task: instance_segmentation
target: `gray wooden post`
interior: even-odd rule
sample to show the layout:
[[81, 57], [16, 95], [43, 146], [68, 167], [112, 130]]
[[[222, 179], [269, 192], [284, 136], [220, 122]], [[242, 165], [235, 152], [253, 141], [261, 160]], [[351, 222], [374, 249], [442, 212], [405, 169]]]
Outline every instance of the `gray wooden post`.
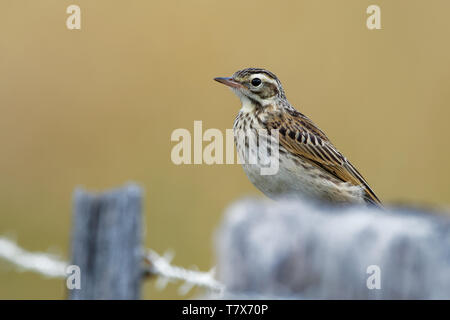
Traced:
[[415, 209], [386, 207], [382, 210], [373, 207], [355, 206], [350, 207], [338, 206], [334, 207], [314, 204], [303, 200], [281, 200], [277, 202], [267, 202], [258, 199], [242, 201], [230, 207], [216, 238], [218, 279], [226, 288], [224, 295], [207, 297], [227, 299], [435, 299], [450, 299], [450, 219], [447, 213], [428, 212]]
[[72, 260], [71, 264], [80, 267], [81, 289], [70, 289], [68, 295], [70, 299], [139, 299], [142, 273], [142, 250], [141, 246], [142, 234], [141, 230], [142, 208], [141, 202], [142, 194], [141, 188], [134, 184], [129, 184], [121, 188], [98, 194], [88, 192], [81, 189], [75, 189], [73, 201]]

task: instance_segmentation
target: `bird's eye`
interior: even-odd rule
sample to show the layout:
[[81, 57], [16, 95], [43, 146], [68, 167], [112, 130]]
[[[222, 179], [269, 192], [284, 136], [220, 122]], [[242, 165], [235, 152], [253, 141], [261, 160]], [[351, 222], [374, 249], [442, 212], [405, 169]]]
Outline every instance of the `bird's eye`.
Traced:
[[260, 85], [262, 81], [260, 80], [262, 79], [257, 78], [253, 78], [251, 82], [254, 87], [256, 87]]

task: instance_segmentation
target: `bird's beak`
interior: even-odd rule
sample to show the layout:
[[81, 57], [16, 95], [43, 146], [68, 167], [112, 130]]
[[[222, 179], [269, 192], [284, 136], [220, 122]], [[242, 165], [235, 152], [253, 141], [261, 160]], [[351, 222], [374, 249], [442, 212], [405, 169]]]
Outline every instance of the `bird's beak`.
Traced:
[[245, 87], [241, 84], [237, 82], [230, 77], [215, 77], [214, 80], [221, 83], [226, 85], [232, 88], [242, 88]]

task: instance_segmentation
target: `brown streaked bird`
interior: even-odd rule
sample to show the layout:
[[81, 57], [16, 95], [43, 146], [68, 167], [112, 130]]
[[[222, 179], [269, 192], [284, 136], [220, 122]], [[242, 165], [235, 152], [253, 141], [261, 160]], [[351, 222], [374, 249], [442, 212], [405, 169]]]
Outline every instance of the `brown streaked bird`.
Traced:
[[[235, 72], [232, 77], [213, 79], [230, 87], [241, 100], [242, 106], [235, 120], [233, 128], [237, 150], [244, 169], [250, 181], [259, 189], [270, 198], [275, 198], [284, 194], [310, 198], [335, 203], [367, 203], [382, 206], [380, 201], [366, 181], [353, 165], [343, 156], [331, 142], [322, 130], [317, 127], [309, 118], [292, 107], [286, 97], [280, 81], [272, 72], [259, 68], [249, 68]], [[269, 157], [277, 155], [279, 167], [275, 175], [261, 175], [262, 164], [249, 162], [249, 157], [256, 154], [259, 160], [260, 154], [253, 146], [259, 146], [258, 141], [249, 144], [249, 139], [255, 139], [263, 133], [267, 139], [274, 139], [275, 135], [271, 134], [272, 130], [277, 130], [278, 134], [277, 145], [279, 150], [271, 150], [272, 144], [267, 144]]]

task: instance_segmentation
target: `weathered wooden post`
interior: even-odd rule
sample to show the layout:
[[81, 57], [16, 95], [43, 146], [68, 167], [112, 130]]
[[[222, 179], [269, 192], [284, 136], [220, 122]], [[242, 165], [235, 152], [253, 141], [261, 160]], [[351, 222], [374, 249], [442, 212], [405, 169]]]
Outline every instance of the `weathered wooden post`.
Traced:
[[218, 280], [227, 288], [222, 296], [212, 295], [208, 298], [244, 299], [450, 299], [450, 219], [446, 213], [439, 214], [412, 209], [387, 207], [383, 209], [360, 206], [344, 207], [319, 205], [302, 200], [281, 200], [273, 203], [257, 199], [242, 201], [230, 207], [216, 238]]
[[142, 249], [141, 245], [142, 235], [142, 191], [136, 184], [128, 184], [121, 188], [98, 194], [91, 193], [78, 188], [74, 193], [73, 206], [72, 255], [72, 264], [79, 266], [81, 273], [81, 288], [69, 290], [69, 299], [139, 299], [142, 274]]

